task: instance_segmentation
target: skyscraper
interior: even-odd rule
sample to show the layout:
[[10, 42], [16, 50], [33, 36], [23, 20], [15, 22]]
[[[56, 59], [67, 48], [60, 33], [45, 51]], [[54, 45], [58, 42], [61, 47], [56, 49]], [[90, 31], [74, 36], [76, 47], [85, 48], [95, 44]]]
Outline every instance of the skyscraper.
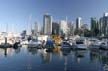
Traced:
[[104, 14], [101, 20], [102, 22], [102, 29], [101, 27], [103, 35], [106, 35], [104, 36], [108, 35], [108, 13], [104, 13]]
[[81, 29], [82, 22], [82, 18], [80, 17], [79, 16], [76, 20], [76, 27], [77, 31], [79, 29]]
[[48, 35], [52, 34], [52, 17], [50, 15], [46, 14], [45, 14], [43, 18], [43, 30], [44, 34]]
[[101, 36], [103, 33], [103, 27], [102, 29], [103, 25], [102, 22], [103, 18], [102, 16], [99, 20], [99, 35]]
[[97, 36], [99, 33], [99, 24], [97, 19], [95, 18], [97, 17], [92, 17], [91, 20], [91, 28], [92, 36]]
[[52, 34], [55, 35], [59, 35], [60, 33], [60, 25], [58, 23], [54, 22], [52, 24]]
[[40, 24], [37, 22], [35, 22], [34, 31], [35, 35], [38, 35], [40, 33], [41, 29]]
[[73, 22], [70, 22], [68, 25], [69, 30], [68, 33], [70, 35], [74, 35], [74, 26]]
[[63, 20], [61, 20], [60, 23], [60, 31], [61, 35], [65, 34], [66, 36], [68, 33], [68, 26], [67, 21]]

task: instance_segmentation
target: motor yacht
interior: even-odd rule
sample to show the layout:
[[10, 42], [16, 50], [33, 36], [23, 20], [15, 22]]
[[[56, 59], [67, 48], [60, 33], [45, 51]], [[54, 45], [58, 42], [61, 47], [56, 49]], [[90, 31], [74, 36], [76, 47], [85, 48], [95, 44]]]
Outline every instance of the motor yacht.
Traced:
[[95, 49], [99, 49], [101, 44], [101, 41], [97, 39], [93, 39], [89, 40], [91, 43], [92, 44], [88, 47]]
[[70, 51], [71, 49], [71, 45], [66, 41], [62, 41], [61, 46], [61, 50], [64, 51]]
[[41, 42], [34, 39], [30, 40], [28, 43], [28, 47], [37, 47], [42, 44], [41, 43]]
[[83, 40], [81, 37], [80, 39], [76, 39], [75, 47], [73, 48], [78, 49], [87, 49], [86, 41], [87, 40], [83, 38]]
[[101, 42], [100, 48], [104, 49], [108, 49], [108, 40], [102, 40], [102, 44]]

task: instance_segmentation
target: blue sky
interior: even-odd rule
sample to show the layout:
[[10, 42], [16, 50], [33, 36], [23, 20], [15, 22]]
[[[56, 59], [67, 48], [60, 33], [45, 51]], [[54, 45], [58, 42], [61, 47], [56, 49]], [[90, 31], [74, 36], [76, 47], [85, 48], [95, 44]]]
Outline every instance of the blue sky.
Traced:
[[[90, 18], [95, 16], [96, 17], [98, 18], [102, 16], [104, 12], [108, 12], [108, 0], [0, 0], [0, 32], [2, 31], [6, 31], [6, 25], [8, 25], [8, 32], [20, 32], [25, 29], [29, 29], [27, 28], [31, 26], [30, 25], [29, 22], [34, 23], [36, 21], [40, 23], [42, 26], [43, 22], [43, 15], [46, 13], [48, 13], [53, 16], [53, 21], [57, 21], [57, 22], [63, 19], [65, 19], [66, 15], [68, 17], [68, 21], [74, 21], [74, 25], [75, 23], [76, 17], [81, 16], [79, 17], [83, 17], [82, 18], [83, 23], [88, 24], [90, 24]], [[31, 16], [32, 14], [32, 16], [31, 20], [28, 18]]]

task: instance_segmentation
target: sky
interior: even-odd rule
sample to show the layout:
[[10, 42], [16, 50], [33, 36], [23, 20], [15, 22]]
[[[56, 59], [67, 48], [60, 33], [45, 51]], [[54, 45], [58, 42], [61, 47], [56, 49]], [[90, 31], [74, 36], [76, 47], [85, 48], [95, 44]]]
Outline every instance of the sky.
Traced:
[[108, 0], [0, 0], [0, 32], [6, 32], [4, 31], [11, 32], [22, 32], [22, 30], [29, 30], [30, 28], [30, 23], [35, 24], [33, 23], [37, 22], [42, 25], [43, 25], [43, 15], [46, 13], [50, 14], [53, 18], [54, 23], [55, 22], [59, 22], [61, 20], [65, 20], [65, 19], [67, 15], [68, 21], [73, 21], [75, 25], [76, 23], [76, 19], [78, 16], [82, 17], [82, 20], [84, 24], [90, 24], [90, 18], [93, 17], [97, 17], [97, 19], [98, 19], [103, 16], [104, 11], [105, 12], [108, 12]]

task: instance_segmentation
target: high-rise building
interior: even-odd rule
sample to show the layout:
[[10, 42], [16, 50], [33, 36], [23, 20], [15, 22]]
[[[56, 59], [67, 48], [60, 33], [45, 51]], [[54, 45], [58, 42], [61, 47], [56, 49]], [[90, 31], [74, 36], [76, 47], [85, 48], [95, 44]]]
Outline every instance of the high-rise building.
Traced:
[[102, 33], [104, 36], [108, 35], [108, 13], [104, 13], [104, 14], [101, 20], [102, 26], [101, 24], [102, 28], [100, 29], [102, 29]]
[[68, 26], [67, 21], [63, 20], [61, 20], [60, 23], [60, 34], [62, 35], [63, 34], [67, 35], [68, 33]]
[[69, 36], [70, 35], [74, 35], [74, 26], [73, 22], [70, 22], [68, 25], [69, 30], [68, 31]]
[[106, 11], [104, 14], [104, 17], [108, 16], [108, 13]]
[[92, 17], [91, 20], [91, 28], [92, 36], [97, 36], [99, 33], [99, 24], [97, 19], [95, 18], [97, 17]]
[[31, 36], [35, 36], [35, 32], [33, 28], [31, 31]]
[[76, 27], [77, 31], [79, 29], [81, 29], [82, 22], [82, 18], [80, 17], [79, 16], [76, 20]]
[[103, 27], [102, 29], [103, 25], [102, 22], [103, 18], [101, 17], [99, 20], [99, 35], [101, 36], [103, 33], [103, 29], [102, 31]]
[[46, 14], [45, 14], [43, 18], [43, 30], [44, 34], [48, 35], [52, 34], [52, 17], [50, 15]]
[[60, 25], [58, 23], [54, 22], [52, 24], [52, 34], [55, 35], [59, 35], [60, 33]]
[[34, 31], [35, 35], [38, 35], [40, 33], [41, 29], [40, 24], [37, 22], [35, 22]]

